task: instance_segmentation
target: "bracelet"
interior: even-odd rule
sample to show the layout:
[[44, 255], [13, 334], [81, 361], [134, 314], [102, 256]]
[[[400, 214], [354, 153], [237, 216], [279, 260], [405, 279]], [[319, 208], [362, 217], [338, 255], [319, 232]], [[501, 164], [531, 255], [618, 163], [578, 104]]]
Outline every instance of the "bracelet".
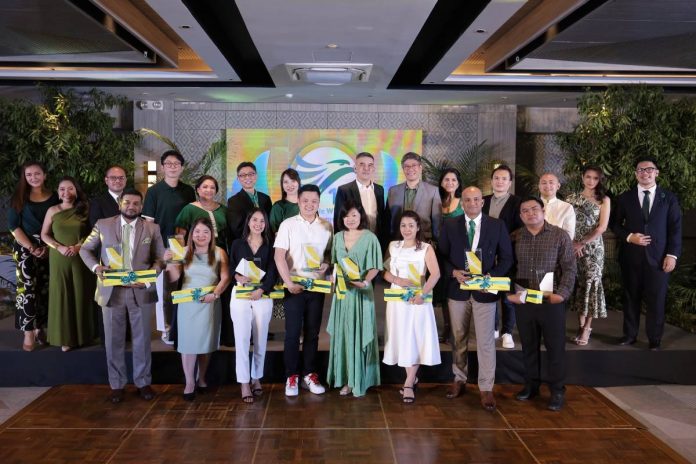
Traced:
[[214, 299], [216, 300], [220, 298], [220, 295], [214, 292], [213, 291]]
[[363, 283], [365, 286], [365, 288], [368, 288], [370, 286], [370, 282], [368, 280], [364, 280]]

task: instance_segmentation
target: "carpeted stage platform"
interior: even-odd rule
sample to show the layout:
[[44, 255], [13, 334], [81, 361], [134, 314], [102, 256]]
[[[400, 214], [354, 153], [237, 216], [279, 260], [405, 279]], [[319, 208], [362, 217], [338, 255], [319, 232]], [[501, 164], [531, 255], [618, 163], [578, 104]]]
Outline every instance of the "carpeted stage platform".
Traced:
[[[590, 386], [608, 386], [654, 384], [696, 384], [696, 336], [673, 326], [666, 327], [662, 351], [652, 352], [647, 349], [647, 341], [642, 333], [636, 346], [618, 347], [616, 342], [621, 332], [622, 314], [610, 311], [609, 318], [595, 321], [591, 342], [583, 348], [570, 342], [566, 345], [567, 383]], [[58, 347], [40, 347], [29, 353], [21, 350], [22, 335], [14, 329], [12, 316], [0, 320], [0, 387], [17, 386], [48, 386], [66, 384], [107, 384], [107, 377], [104, 351], [102, 346], [92, 346], [64, 353]], [[158, 334], [153, 333], [153, 381], [159, 384], [174, 384], [184, 382], [179, 354], [158, 339]], [[523, 383], [520, 338], [514, 333], [516, 347], [512, 350], [501, 349], [498, 341], [496, 383]], [[270, 327], [276, 338], [269, 342], [263, 382], [284, 382], [283, 353], [283, 320], [273, 320]], [[226, 384], [235, 382], [235, 349], [224, 347], [213, 355], [208, 379], [211, 384]], [[451, 380], [451, 352], [449, 344], [441, 344], [442, 362], [439, 366], [422, 366], [419, 376], [425, 382], [447, 382]], [[403, 382], [403, 369], [382, 364], [383, 384]], [[320, 337], [320, 351], [323, 379], [328, 363], [329, 336], [323, 328]], [[575, 314], [568, 312], [566, 337], [570, 340], [577, 326]], [[384, 309], [378, 309], [378, 333], [383, 336]], [[476, 369], [475, 339], [470, 344], [470, 365]], [[329, 312], [328, 301], [324, 313], [324, 328]], [[475, 372], [469, 376], [476, 381]]]

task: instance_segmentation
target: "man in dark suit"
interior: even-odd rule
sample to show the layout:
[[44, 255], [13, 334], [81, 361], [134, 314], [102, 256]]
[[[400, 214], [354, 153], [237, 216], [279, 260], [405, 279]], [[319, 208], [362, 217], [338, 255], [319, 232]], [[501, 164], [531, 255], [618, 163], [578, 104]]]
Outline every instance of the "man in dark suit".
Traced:
[[465, 214], [444, 222], [439, 241], [439, 250], [446, 259], [443, 278], [448, 279], [448, 302], [453, 338], [453, 363], [452, 367], [455, 378], [447, 394], [447, 398], [454, 398], [460, 395], [465, 386], [467, 379], [468, 341], [472, 318], [476, 333], [477, 353], [479, 365], [478, 382], [482, 406], [487, 410], [493, 411], [496, 405], [493, 390], [495, 378], [496, 356], [494, 329], [497, 295], [486, 291], [463, 291], [459, 285], [472, 278], [467, 270], [466, 252], [480, 250], [482, 274], [497, 277], [505, 276], [514, 263], [510, 237], [503, 221], [482, 214], [483, 201], [481, 191], [476, 187], [468, 187], [462, 191], [461, 201]]
[[423, 234], [426, 241], [437, 240], [442, 220], [442, 206], [438, 187], [422, 181], [422, 169], [421, 157], [417, 153], [409, 152], [402, 157], [401, 164], [406, 180], [402, 183], [393, 186], [389, 189], [386, 209], [389, 215], [390, 233], [390, 240], [395, 239], [399, 234], [399, 229], [401, 214], [407, 210], [415, 211], [421, 219]]
[[132, 189], [123, 191], [120, 202], [121, 215], [99, 220], [80, 249], [80, 255], [86, 266], [99, 277], [95, 299], [102, 308], [109, 382], [112, 390], [110, 399], [112, 403], [120, 403], [124, 398], [124, 388], [128, 380], [125, 358], [126, 324], [130, 321], [133, 357], [133, 380], [142, 398], [149, 401], [156, 395], [151, 388], [151, 321], [157, 297], [155, 284], [135, 283], [111, 287], [103, 285], [104, 271], [109, 269], [110, 259], [106, 249], [120, 243], [124, 269], [132, 271], [154, 269], [158, 271], [162, 269], [162, 257], [165, 251], [159, 227], [154, 223], [140, 218], [143, 202], [141, 193]]
[[89, 215], [89, 219], [90, 227], [93, 227], [97, 220], [117, 215], [120, 213], [118, 200], [126, 185], [127, 178], [125, 170], [121, 167], [116, 165], [107, 169], [104, 180], [107, 186], [108, 191], [101, 195], [90, 200]]
[[384, 189], [381, 185], [374, 183], [372, 179], [375, 171], [375, 162], [372, 153], [362, 152], [356, 156], [355, 165], [356, 180], [341, 186], [337, 189], [334, 201], [334, 230], [343, 230], [339, 225], [339, 214], [344, 203], [350, 200], [363, 207], [367, 215], [369, 229], [379, 238], [383, 251], [389, 242], [389, 225], [385, 211]]
[[229, 243], [236, 239], [241, 238], [247, 214], [254, 208], [258, 207], [262, 209], [266, 212], [267, 218], [270, 214], [272, 203], [270, 197], [266, 194], [255, 189], [257, 178], [257, 173], [255, 165], [250, 162], [242, 162], [237, 167], [237, 177], [242, 187], [240, 191], [228, 199], [227, 206], [227, 222], [230, 238]]
[[641, 157], [636, 164], [635, 175], [639, 186], [618, 196], [615, 203], [612, 227], [620, 247], [619, 256], [625, 290], [623, 336], [620, 341], [621, 346], [636, 343], [640, 320], [641, 303], [646, 302], [646, 332], [651, 350], [659, 350], [664, 327], [664, 311], [669, 275], [674, 269], [682, 248], [682, 217], [679, 204], [675, 195], [657, 186], [656, 181], [659, 171], [655, 160], [648, 157]]
[[[491, 186], [494, 194], [484, 196], [483, 213], [491, 217], [501, 219], [505, 224], [510, 233], [523, 226], [519, 213], [520, 198], [510, 192], [514, 175], [511, 168], [506, 165], [498, 165], [491, 173]], [[515, 324], [515, 315], [514, 306], [506, 299], [506, 293], [501, 293], [502, 321], [500, 333], [502, 340], [502, 348], [513, 349], [515, 346], [512, 334]], [[496, 334], [499, 330], [498, 317], [496, 313]]]

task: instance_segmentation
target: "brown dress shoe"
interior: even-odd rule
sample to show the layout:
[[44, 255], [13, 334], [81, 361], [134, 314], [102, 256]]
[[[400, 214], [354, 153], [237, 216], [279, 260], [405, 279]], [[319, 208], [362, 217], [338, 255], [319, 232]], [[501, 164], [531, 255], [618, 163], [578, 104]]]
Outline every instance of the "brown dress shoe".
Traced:
[[448, 389], [446, 396], [449, 399], [453, 399], [458, 397], [465, 392], [465, 383], [457, 380], [456, 379]]
[[151, 400], [155, 397], [155, 393], [153, 389], [148, 385], [145, 386], [139, 389], [140, 397], [147, 401]]
[[484, 409], [491, 412], [495, 410], [496, 406], [496, 402], [492, 391], [481, 391], [480, 394], [481, 400], [481, 404]]
[[117, 404], [123, 401], [124, 397], [124, 389], [112, 389], [111, 392], [110, 399], [111, 403], [116, 404]]

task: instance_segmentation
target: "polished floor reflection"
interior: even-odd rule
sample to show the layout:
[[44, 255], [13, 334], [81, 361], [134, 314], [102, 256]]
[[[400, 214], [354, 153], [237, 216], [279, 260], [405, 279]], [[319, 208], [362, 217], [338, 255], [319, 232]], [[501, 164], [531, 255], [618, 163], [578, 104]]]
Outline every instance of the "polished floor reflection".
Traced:
[[268, 385], [263, 397], [252, 404], [241, 403], [239, 387], [227, 385], [198, 396], [193, 403], [182, 401], [180, 385], [157, 385], [158, 396], [151, 403], [141, 400], [133, 389], [122, 404], [114, 405], [108, 401], [109, 387], [100, 385], [79, 385], [54, 387], [0, 426], [0, 459], [1, 463], [216, 463], [237, 462], [260, 463], [396, 463], [537, 462], [590, 463], [668, 463], [687, 462], [632, 417], [592, 388], [573, 386], [568, 387], [566, 407], [559, 413], [546, 411], [548, 392], [544, 391], [541, 398], [524, 404], [513, 399], [519, 386], [507, 385], [496, 386], [498, 409], [491, 414], [480, 407], [478, 391], [469, 384], [466, 394], [452, 401], [445, 398], [445, 385], [428, 384], [420, 386], [415, 404], [407, 405], [401, 402], [397, 385], [373, 389], [363, 398], [341, 397], [335, 389], [319, 397], [302, 390], [298, 398], [285, 398], [282, 385]]

